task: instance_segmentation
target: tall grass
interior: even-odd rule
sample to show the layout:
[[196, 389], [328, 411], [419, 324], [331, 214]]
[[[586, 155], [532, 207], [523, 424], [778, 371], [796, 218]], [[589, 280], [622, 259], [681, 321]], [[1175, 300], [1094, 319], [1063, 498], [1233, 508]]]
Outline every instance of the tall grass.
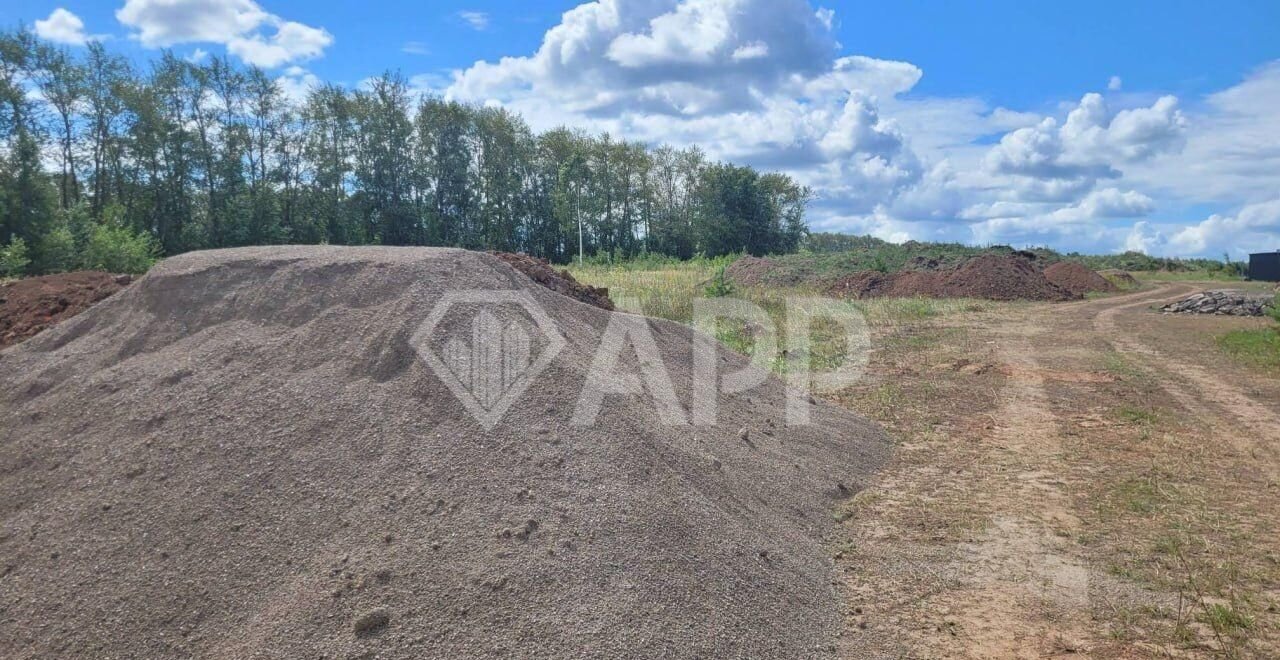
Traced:
[[[758, 286], [716, 287], [717, 276], [733, 257], [679, 261], [663, 258], [614, 262], [598, 260], [569, 266], [570, 273], [581, 282], [609, 289], [611, 299], [623, 310], [686, 324], [692, 324], [695, 298], [724, 295], [752, 302], [771, 318], [780, 347], [785, 345], [787, 299], [792, 296], [819, 296], [819, 291], [794, 287]], [[863, 315], [869, 330], [926, 322], [957, 313], [986, 311], [994, 306], [992, 302], [972, 299], [936, 299], [917, 297], [850, 301]], [[810, 354], [806, 356], [789, 355], [788, 359], [807, 359], [810, 371], [821, 372], [838, 368], [849, 359], [847, 340], [842, 328], [834, 323], [819, 320], [812, 329]], [[745, 354], [751, 353], [761, 330], [739, 320], [720, 320], [715, 335], [727, 347]], [[769, 365], [775, 372], [785, 373], [788, 361], [780, 355]]]

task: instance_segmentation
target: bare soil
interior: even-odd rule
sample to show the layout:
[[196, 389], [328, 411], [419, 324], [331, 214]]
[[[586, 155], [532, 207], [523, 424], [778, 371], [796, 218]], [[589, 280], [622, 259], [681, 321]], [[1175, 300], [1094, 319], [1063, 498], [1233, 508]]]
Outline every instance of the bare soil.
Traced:
[[1280, 653], [1280, 481], [1276, 481], [1280, 459], [1280, 374], [1243, 373], [1217, 354], [1212, 338], [1228, 329], [1258, 322], [1250, 319], [1169, 317], [1154, 313], [1151, 307], [1197, 288], [1194, 284], [1163, 284], [1154, 290], [1070, 304], [993, 304], [985, 309], [885, 328], [867, 382], [844, 393], [842, 402], [887, 424], [899, 447], [889, 467], [844, 509], [846, 537], [832, 548], [843, 570], [848, 601], [843, 649], [846, 657], [1040, 658], [1045, 657], [1277, 657]]
[[1074, 295], [1081, 296], [1088, 293], [1103, 292], [1114, 292], [1118, 290], [1114, 284], [1098, 273], [1078, 263], [1064, 261], [1052, 264], [1044, 269], [1044, 275], [1050, 282]]
[[116, 293], [131, 281], [131, 276], [92, 271], [83, 271], [22, 279], [0, 285], [0, 349], [24, 341], [57, 323], [80, 313], [94, 304]]
[[[734, 261], [725, 269], [725, 276], [741, 286], [762, 286], [768, 284], [776, 284], [771, 277], [777, 275], [776, 265], [770, 259], [746, 255]], [[793, 286], [802, 283], [798, 281], [788, 283]]]
[[904, 297], [919, 296], [937, 298], [951, 297], [996, 300], [1019, 300], [1062, 301], [1081, 297], [1080, 293], [1067, 290], [1050, 281], [1032, 261], [1017, 255], [998, 255], [988, 254], [971, 258], [952, 269], [925, 268], [887, 273], [864, 271], [836, 280], [826, 288], [833, 295], [858, 299], [882, 297]]

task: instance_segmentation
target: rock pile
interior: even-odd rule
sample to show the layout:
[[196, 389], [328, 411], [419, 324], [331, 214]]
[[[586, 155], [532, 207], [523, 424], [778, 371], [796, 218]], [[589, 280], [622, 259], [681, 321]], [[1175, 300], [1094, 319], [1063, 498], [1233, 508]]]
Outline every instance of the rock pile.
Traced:
[[1164, 306], [1160, 310], [1165, 313], [1211, 314], [1238, 316], [1263, 316], [1273, 304], [1274, 297], [1264, 293], [1225, 289], [1200, 292], [1181, 300]]

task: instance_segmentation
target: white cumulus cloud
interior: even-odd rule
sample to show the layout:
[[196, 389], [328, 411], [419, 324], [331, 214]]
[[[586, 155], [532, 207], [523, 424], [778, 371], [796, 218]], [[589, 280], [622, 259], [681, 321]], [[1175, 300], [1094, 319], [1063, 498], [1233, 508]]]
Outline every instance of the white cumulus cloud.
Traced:
[[250, 64], [268, 68], [320, 56], [334, 39], [325, 29], [287, 20], [268, 12], [252, 0], [128, 0], [116, 13], [117, 20], [134, 30], [132, 36], [146, 47], [165, 47], [185, 43], [215, 43], [224, 45], [230, 53]]
[[[1212, 246], [1178, 234], [1189, 227], [1168, 220], [1178, 209], [1205, 202], [1235, 205], [1240, 213], [1220, 216], [1239, 223], [1245, 205], [1273, 198], [1280, 179], [1280, 62], [1261, 68], [1239, 85], [1187, 105], [1172, 96], [1134, 92], [1110, 95], [1091, 93], [1051, 114], [999, 107], [976, 97], [933, 97], [913, 92], [925, 72], [911, 63], [844, 53], [834, 34], [837, 13], [802, 0], [596, 0], [567, 10], [534, 52], [474, 63], [443, 80], [429, 73], [414, 77], [417, 87], [466, 102], [504, 106], [523, 115], [537, 131], [567, 125], [646, 142], [701, 147], [709, 156], [787, 172], [816, 191], [809, 218], [815, 230], [867, 231], [883, 237], [1012, 243], [1052, 243], [1072, 249], [1115, 250], [1138, 244], [1153, 249], [1209, 250]], [[1106, 82], [1110, 92], [1120, 92], [1119, 77]]]
[[102, 40], [105, 35], [86, 35], [84, 22], [79, 16], [64, 8], [59, 7], [54, 9], [47, 18], [36, 20], [34, 26], [36, 34], [43, 39], [57, 43], [72, 45], [83, 45], [92, 40]]

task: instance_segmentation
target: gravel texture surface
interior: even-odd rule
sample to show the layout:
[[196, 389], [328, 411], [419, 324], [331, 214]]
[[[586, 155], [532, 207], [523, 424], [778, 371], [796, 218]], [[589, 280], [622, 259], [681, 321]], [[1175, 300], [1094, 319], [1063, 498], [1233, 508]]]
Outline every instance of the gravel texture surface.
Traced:
[[[811, 426], [784, 427], [784, 385], [775, 378], [748, 394], [721, 396], [718, 426], [666, 425], [648, 396], [608, 395], [596, 425], [578, 428], [569, 422], [610, 313], [540, 287], [492, 255], [450, 249], [274, 247], [201, 252], [173, 258], [109, 299], [0, 355], [0, 657], [199, 658], [730, 657], [806, 658], [831, 656], [840, 626], [839, 600], [823, 535], [832, 531], [831, 506], [859, 489], [887, 457], [886, 439], [877, 427], [843, 409], [815, 403]], [[566, 345], [492, 430], [483, 430], [412, 345], [438, 301], [455, 290], [523, 292], [543, 310]], [[647, 323], [682, 407], [691, 400], [691, 332], [684, 326], [650, 319]], [[445, 316], [428, 338], [471, 335], [474, 313], [465, 305]], [[529, 321], [524, 312], [508, 305], [496, 313], [503, 323]], [[744, 367], [744, 358], [722, 351], [723, 372]], [[619, 372], [637, 371], [634, 354]]]

